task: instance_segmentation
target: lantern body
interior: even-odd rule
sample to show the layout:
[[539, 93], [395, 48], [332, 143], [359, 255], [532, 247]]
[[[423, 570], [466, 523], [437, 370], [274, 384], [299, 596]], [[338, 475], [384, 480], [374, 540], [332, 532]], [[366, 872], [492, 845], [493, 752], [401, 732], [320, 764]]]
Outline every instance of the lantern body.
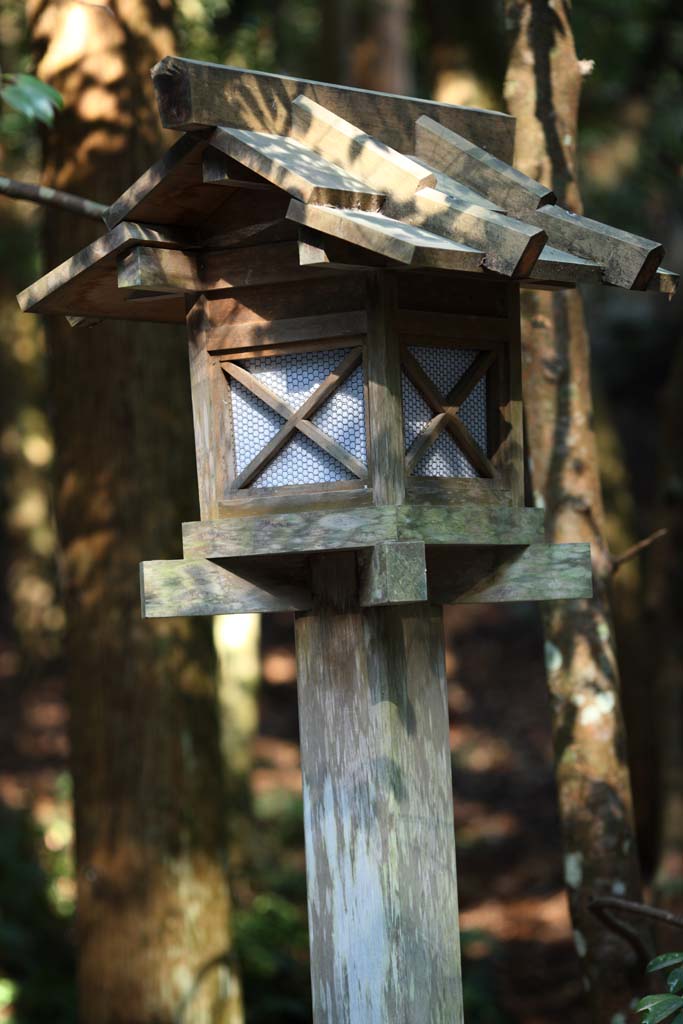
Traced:
[[217, 519], [250, 514], [361, 508], [370, 505], [402, 504], [511, 505], [523, 503], [518, 287], [514, 283], [459, 279], [443, 273], [368, 270], [233, 291], [229, 297], [200, 297], [188, 314], [196, 443], [202, 519]]

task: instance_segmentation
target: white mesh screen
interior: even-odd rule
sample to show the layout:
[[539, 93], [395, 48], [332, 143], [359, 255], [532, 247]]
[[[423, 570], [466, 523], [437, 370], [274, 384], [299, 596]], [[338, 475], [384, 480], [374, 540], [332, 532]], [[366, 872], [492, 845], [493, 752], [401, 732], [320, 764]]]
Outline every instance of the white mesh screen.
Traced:
[[[450, 348], [414, 346], [409, 350], [441, 394], [445, 398], [478, 355], [477, 351]], [[458, 477], [477, 477], [477, 473], [448, 431], [443, 431], [436, 440], [426, 451], [413, 469], [414, 476]], [[406, 451], [434, 415], [429, 405], [404, 372], [402, 377], [403, 408]], [[459, 417], [484, 453], [488, 449], [486, 380], [484, 376], [476, 385], [461, 407]]]
[[230, 379], [236, 473], [241, 473], [275, 435], [285, 421], [275, 412], [236, 380]]
[[[238, 363], [272, 391], [294, 411], [316, 390], [328, 375], [344, 358], [349, 349], [336, 349], [245, 360]], [[297, 430], [282, 450], [253, 482], [252, 487], [263, 487], [330, 482], [354, 479], [354, 475], [335, 459]], [[363, 378], [363, 371], [360, 365], [310, 418], [312, 422], [363, 463], [367, 462]], [[263, 448], [284, 423], [283, 419], [236, 381], [231, 379], [232, 410], [236, 471], [238, 475]]]

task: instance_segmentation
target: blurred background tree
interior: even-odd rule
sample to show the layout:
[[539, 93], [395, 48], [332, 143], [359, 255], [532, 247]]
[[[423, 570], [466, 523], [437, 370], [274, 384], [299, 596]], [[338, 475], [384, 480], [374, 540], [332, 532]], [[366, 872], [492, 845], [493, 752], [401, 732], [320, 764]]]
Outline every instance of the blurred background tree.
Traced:
[[[12, 295], [40, 272], [40, 210], [7, 200], [0, 204], [1, 304], [5, 328], [0, 339], [0, 464], [2, 475], [0, 665], [3, 741], [0, 745], [0, 795], [6, 807], [0, 858], [0, 1020], [74, 1020], [71, 912], [74, 900], [64, 681], [73, 674], [72, 645], [76, 635], [82, 671], [71, 686], [74, 720], [76, 796], [95, 824], [78, 859], [88, 863], [109, 814], [121, 842], [144, 835], [143, 818], [165, 808], [162, 837], [178, 826], [179, 801], [221, 792], [214, 786], [218, 729], [213, 655], [200, 626], [176, 623], [159, 632], [137, 621], [134, 563], [141, 557], [173, 557], [179, 520], [196, 515], [187, 505], [193, 473], [182, 343], [170, 336], [134, 345], [130, 325], [75, 333], [51, 324], [50, 375], [40, 326], [17, 313]], [[55, 3], [29, 11], [40, 48], [54, 39], [69, 43], [46, 78], [64, 92], [68, 108], [46, 140], [50, 181], [106, 203], [152, 160], [160, 142], [147, 69], [167, 49], [193, 57], [502, 109], [507, 29], [501, 0], [465, 5], [436, 0], [351, 0], [176, 0], [173, 10], [155, 5]], [[468, 1022], [585, 1020], [565, 898], [541, 634], [532, 609], [452, 608], [446, 616]], [[681, 838], [681, 595], [679, 545], [681, 525], [680, 402], [681, 303], [586, 288], [607, 543], [616, 554], [662, 525], [669, 537], [615, 574], [611, 587], [643, 874], [659, 900], [673, 906], [683, 890], [683, 842]], [[575, 0], [572, 16], [578, 56], [596, 61], [583, 89], [578, 158], [588, 214], [665, 241], [668, 267], [681, 271], [683, 13], [666, 0]], [[231, 854], [235, 940], [244, 982], [247, 1021], [308, 1021], [308, 988], [295, 694], [290, 620], [273, 616], [264, 622], [259, 694], [248, 667], [242, 750], [253, 753], [239, 836]], [[154, 770], [135, 778], [127, 712], [134, 705], [135, 722], [152, 721], [160, 704], [164, 721], [190, 723], [212, 735], [197, 774], [183, 773], [184, 791], [164, 789], [170, 778], [180, 781], [184, 753], [165, 730], [135, 732]], [[34, 182], [40, 174], [40, 142], [17, 113], [5, 107], [0, 126], [0, 173]], [[0, 13], [0, 65], [9, 73], [35, 68], [21, 0], [8, 0]], [[60, 214], [44, 232], [46, 265], [75, 248], [95, 226]], [[235, 790], [219, 821], [208, 812], [208, 849], [222, 848], [235, 823]], [[109, 953], [158, 994], [156, 975], [119, 943]], [[90, 637], [64, 631], [64, 602], [84, 617], [106, 658], [96, 661]], [[84, 919], [97, 907], [96, 877], [79, 878]], [[65, 589], [57, 587], [53, 506], [58, 513]], [[103, 381], [90, 370], [106, 347], [110, 379]], [[86, 60], [102, 37], [113, 60]], [[155, 413], [143, 422], [138, 389], [144, 387]], [[70, 459], [87, 468], [69, 487], [65, 467]], [[131, 880], [123, 858], [114, 865], [118, 885]], [[56, 506], [51, 503], [55, 429], [57, 437]], [[94, 936], [90, 978], [101, 964]], [[94, 806], [110, 784], [112, 806]], [[114, 968], [107, 963], [101, 979], [113, 984]], [[82, 775], [89, 762], [98, 768], [92, 780]], [[227, 903], [218, 915], [227, 928]]]

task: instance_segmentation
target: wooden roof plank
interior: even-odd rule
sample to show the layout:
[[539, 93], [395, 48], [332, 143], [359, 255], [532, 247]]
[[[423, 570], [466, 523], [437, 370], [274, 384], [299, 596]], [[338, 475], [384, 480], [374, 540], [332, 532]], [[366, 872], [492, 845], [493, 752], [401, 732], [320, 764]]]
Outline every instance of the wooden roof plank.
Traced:
[[[159, 246], [172, 249], [192, 248], [196, 246], [195, 236], [186, 231], [164, 229], [128, 222], [124, 222], [36, 281], [18, 295], [18, 303], [24, 312], [57, 313], [74, 316], [91, 316], [154, 319], [153, 315], [146, 316], [125, 312], [125, 294], [118, 293], [116, 281], [116, 257], [136, 246]], [[167, 305], [162, 311], [161, 321], [176, 322], [176, 311]]]
[[484, 257], [484, 252], [432, 233], [418, 226], [411, 226], [389, 218], [380, 213], [370, 213], [362, 211], [338, 210], [327, 207], [308, 206], [292, 199], [287, 214], [289, 219], [406, 265], [432, 266], [466, 271], [479, 268]]
[[186, 130], [223, 125], [282, 134], [290, 133], [292, 120], [292, 101], [300, 94], [307, 96], [401, 153], [414, 153], [415, 121], [424, 114], [471, 139], [502, 159], [512, 161], [515, 121], [509, 115], [475, 108], [455, 106], [417, 98], [398, 96], [185, 59], [169, 56], [159, 62], [151, 72], [162, 122], [167, 129]]
[[163, 156], [130, 185], [110, 206], [104, 216], [105, 225], [111, 230], [124, 220], [149, 223], [187, 226], [196, 224], [209, 215], [225, 201], [225, 193], [218, 189], [203, 185], [202, 172], [202, 159], [207, 143], [208, 132], [186, 134], [180, 137]]
[[419, 227], [448, 239], [479, 249], [485, 253], [484, 266], [505, 276], [525, 277], [529, 275], [547, 239], [545, 232], [537, 227], [487, 209], [462, 202], [433, 188], [423, 188], [407, 201], [401, 201], [389, 196], [382, 210], [388, 216], [407, 225]]
[[599, 264], [559, 249], [546, 245], [543, 249], [530, 275], [531, 280], [537, 280], [563, 282], [573, 284], [583, 282], [601, 283], [603, 270]]
[[557, 206], [547, 206], [531, 214], [528, 218], [546, 231], [550, 244], [600, 264], [603, 268], [604, 282], [628, 289], [643, 290], [655, 274], [664, 253], [663, 245], [566, 210]]
[[369, 186], [383, 193], [410, 195], [421, 188], [434, 186], [437, 182], [434, 173], [415, 161], [366, 133], [350, 122], [305, 95], [298, 95], [292, 103], [292, 134], [298, 140], [347, 172], [359, 178]]
[[556, 197], [551, 190], [524, 174], [475, 143], [427, 116], [421, 116], [416, 123], [416, 155], [445, 174], [483, 193], [486, 198], [500, 205], [510, 213], [523, 218], [526, 212], [556, 202]]
[[368, 185], [359, 178], [336, 166], [299, 141], [283, 136], [241, 129], [218, 127], [211, 137], [211, 145], [263, 177], [300, 201], [347, 208], [378, 210], [386, 197]]
[[501, 204], [493, 202], [480, 193], [440, 171], [421, 159], [417, 161], [433, 172], [436, 180], [435, 188], [439, 191], [462, 202], [478, 206], [500, 213], [508, 212]]

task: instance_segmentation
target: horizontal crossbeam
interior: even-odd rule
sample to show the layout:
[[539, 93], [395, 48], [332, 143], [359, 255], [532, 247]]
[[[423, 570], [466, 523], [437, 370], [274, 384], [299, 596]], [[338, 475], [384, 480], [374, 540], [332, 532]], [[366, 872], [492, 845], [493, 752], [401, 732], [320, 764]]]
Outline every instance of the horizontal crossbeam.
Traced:
[[[534, 544], [526, 546], [462, 546], [436, 547], [413, 541], [388, 542], [358, 552], [359, 607], [430, 601], [437, 604], [486, 603], [588, 598], [593, 594], [589, 544]], [[142, 615], [146, 618], [307, 610], [313, 606], [309, 561], [290, 555], [281, 559], [246, 558], [220, 561], [201, 558], [142, 562], [141, 567]]]

